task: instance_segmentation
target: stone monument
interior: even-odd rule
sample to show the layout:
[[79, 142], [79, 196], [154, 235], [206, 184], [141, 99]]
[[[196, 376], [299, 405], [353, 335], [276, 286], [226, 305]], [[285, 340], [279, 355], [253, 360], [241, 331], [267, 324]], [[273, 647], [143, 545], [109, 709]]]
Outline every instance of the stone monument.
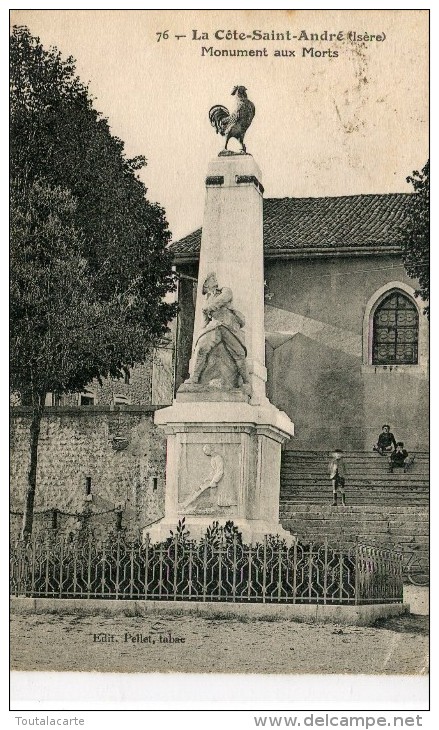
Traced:
[[172, 406], [156, 411], [155, 421], [167, 434], [167, 451], [165, 517], [147, 530], [152, 541], [165, 539], [184, 515], [191, 537], [199, 538], [213, 521], [223, 523], [232, 519], [246, 542], [261, 541], [265, 534], [278, 534], [291, 542], [292, 537], [279, 523], [280, 458], [282, 444], [293, 435], [294, 427], [288, 416], [270, 403], [265, 392], [266, 377], [265, 356], [263, 234], [261, 173], [252, 156], [246, 153], [243, 142], [244, 134], [254, 115], [254, 106], [247, 98], [244, 87], [235, 87], [233, 94], [237, 96], [237, 109], [231, 115], [225, 107], [213, 107], [209, 115], [211, 122], [226, 139], [236, 138], [242, 147], [237, 154], [226, 149], [210, 162], [206, 182], [206, 197], [200, 256], [192, 354], [189, 377], [179, 389]]

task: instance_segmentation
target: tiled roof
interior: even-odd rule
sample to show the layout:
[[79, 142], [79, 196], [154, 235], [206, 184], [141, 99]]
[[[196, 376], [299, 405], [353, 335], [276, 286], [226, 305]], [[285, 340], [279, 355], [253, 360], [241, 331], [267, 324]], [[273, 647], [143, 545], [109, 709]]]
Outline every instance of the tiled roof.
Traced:
[[[289, 252], [296, 252], [318, 249], [370, 247], [398, 247], [401, 242], [400, 228], [404, 223], [412, 194], [398, 193], [386, 194], [357, 195], [349, 196], [313, 198], [283, 198], [263, 199], [263, 222], [264, 250], [267, 255], [274, 256]], [[201, 228], [176, 242], [171, 247], [176, 259], [189, 258], [198, 258], [201, 240]]]

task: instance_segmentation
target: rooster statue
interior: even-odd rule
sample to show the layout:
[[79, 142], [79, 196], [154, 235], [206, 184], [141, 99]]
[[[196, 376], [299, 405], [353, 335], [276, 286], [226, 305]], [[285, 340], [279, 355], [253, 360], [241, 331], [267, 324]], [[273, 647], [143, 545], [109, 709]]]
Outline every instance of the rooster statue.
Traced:
[[243, 86], [235, 86], [230, 95], [236, 95], [237, 106], [234, 112], [230, 113], [228, 109], [221, 105], [216, 105], [211, 108], [209, 112], [209, 118], [211, 125], [216, 128], [216, 132], [226, 137], [225, 146], [226, 151], [230, 138], [236, 138], [241, 145], [241, 152], [246, 154], [246, 148], [244, 144], [244, 136], [254, 117], [255, 113], [255, 106], [247, 97], [246, 88]]

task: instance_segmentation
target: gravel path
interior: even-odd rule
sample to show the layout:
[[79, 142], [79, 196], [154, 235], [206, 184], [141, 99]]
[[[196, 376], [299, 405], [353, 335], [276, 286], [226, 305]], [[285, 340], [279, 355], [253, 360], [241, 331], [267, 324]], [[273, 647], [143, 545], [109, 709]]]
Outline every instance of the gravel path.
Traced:
[[[379, 621], [372, 627], [321, 625], [283, 621], [220, 619], [186, 616], [106, 617], [98, 616], [76, 617], [72, 615], [34, 614], [30, 615], [11, 615], [11, 668], [17, 670], [54, 671], [152, 672], [307, 673], [425, 674], [428, 670], [428, 616], [412, 615]], [[102, 633], [107, 641], [97, 640]], [[169, 633], [175, 641], [169, 643]]]

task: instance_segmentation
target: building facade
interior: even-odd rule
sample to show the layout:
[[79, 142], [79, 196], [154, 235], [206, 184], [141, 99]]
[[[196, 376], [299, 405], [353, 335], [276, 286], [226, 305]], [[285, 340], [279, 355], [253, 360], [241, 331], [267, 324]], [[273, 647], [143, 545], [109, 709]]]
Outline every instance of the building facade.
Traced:
[[[401, 256], [402, 230], [410, 201], [408, 193], [321, 198], [264, 200], [265, 309], [267, 393], [272, 403], [288, 414], [295, 424], [295, 436], [287, 446], [292, 449], [370, 449], [384, 423], [389, 423], [397, 437], [411, 450], [428, 449], [428, 321], [423, 312], [424, 303], [415, 296], [416, 283], [405, 274]], [[179, 298], [181, 310], [177, 332], [176, 388], [187, 376], [191, 348], [194, 312], [193, 281], [196, 277], [201, 235], [200, 229], [173, 245], [178, 272], [182, 275]]]

